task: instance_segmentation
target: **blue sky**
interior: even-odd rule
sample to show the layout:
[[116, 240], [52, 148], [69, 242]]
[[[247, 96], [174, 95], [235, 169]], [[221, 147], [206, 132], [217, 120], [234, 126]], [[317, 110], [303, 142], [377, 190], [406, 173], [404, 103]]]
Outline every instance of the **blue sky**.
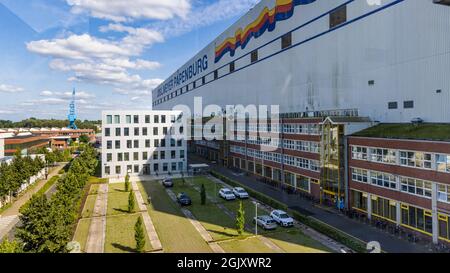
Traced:
[[0, 0], [0, 82], [0, 119], [19, 120], [28, 117], [66, 119], [71, 90], [75, 87], [78, 93], [77, 102], [79, 119], [99, 119], [101, 110], [106, 109], [151, 109], [151, 90], [255, 5], [259, 0], [43, 0]]

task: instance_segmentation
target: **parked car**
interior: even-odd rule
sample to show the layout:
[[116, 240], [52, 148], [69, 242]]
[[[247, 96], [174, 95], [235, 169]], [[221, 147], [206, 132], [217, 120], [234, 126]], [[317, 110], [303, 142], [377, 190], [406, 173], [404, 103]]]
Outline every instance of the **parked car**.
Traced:
[[162, 181], [162, 185], [167, 188], [169, 187], [173, 187], [174, 185], [173, 180], [171, 178], [167, 178]]
[[254, 217], [254, 218], [253, 222], [260, 226], [265, 230], [272, 230], [276, 229], [277, 225], [277, 224], [273, 218], [269, 216], [265, 215], [261, 215], [263, 216]]
[[236, 197], [230, 189], [226, 188], [222, 188], [221, 190], [220, 188], [219, 195], [226, 200], [235, 200], [236, 198]]
[[286, 227], [292, 227], [294, 224], [294, 220], [285, 212], [281, 210], [273, 210], [270, 215], [274, 220], [276, 222], [281, 226]]
[[191, 205], [192, 203], [191, 199], [187, 194], [183, 193], [179, 193], [177, 196], [177, 201], [180, 205], [185, 206]]
[[249, 198], [249, 194], [241, 187], [237, 187], [233, 188], [233, 194], [237, 197], [241, 199]]

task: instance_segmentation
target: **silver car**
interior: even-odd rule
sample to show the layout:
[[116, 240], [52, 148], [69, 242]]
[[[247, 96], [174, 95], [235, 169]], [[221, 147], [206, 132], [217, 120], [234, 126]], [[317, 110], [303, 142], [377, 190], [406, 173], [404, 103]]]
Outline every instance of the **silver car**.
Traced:
[[271, 217], [266, 215], [262, 215], [262, 216], [255, 217], [253, 221], [255, 224], [255, 221], [257, 225], [261, 227], [265, 230], [273, 230], [277, 228], [277, 223]]

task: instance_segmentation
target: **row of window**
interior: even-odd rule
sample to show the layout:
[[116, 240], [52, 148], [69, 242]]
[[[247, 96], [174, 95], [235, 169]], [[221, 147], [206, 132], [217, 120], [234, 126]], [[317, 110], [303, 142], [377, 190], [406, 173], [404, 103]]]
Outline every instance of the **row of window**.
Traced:
[[[320, 165], [319, 161], [302, 158], [288, 155], [284, 155], [284, 164], [295, 167], [299, 168], [313, 171], [318, 172], [320, 171]], [[259, 150], [251, 149], [247, 149], [247, 155], [257, 159], [261, 159], [274, 162], [281, 164], [283, 158], [281, 154], [277, 153], [268, 152], [264, 152]], [[232, 145], [230, 148], [230, 152], [238, 154], [245, 155], [245, 147], [236, 146]]]
[[[176, 158], [184, 159], [185, 157], [185, 151], [183, 150], [175, 151], [177, 150], [171, 150], [166, 151], [154, 151], [149, 154], [149, 152], [145, 151], [141, 153], [143, 157], [139, 157], [140, 153], [138, 152], [128, 153], [130, 152], [118, 153], [114, 154], [116, 155], [115, 160], [113, 160], [113, 153], [107, 153], [106, 156], [106, 161], [109, 162], [115, 161], [120, 162], [125, 161], [125, 162], [129, 161], [150, 160], [150, 159], [157, 160], [162, 160], [166, 159], [166, 153], [169, 154], [170, 152], [170, 159], [178, 159]], [[132, 158], [129, 156], [132, 155]], [[177, 158], [177, 154], [178, 152], [178, 156]]]
[[[184, 171], [184, 162], [172, 162], [170, 163], [157, 163], [140, 165], [134, 164], [136, 165], [127, 165], [125, 169], [127, 173], [141, 174], [146, 175], [150, 175], [153, 171], [153, 173], [157, 173], [161, 171], [164, 172], [180, 172]], [[114, 174], [117, 175], [122, 175], [122, 165], [116, 165], [115, 167], [107, 166], [104, 167], [104, 175], [110, 175]], [[111, 169], [115, 172], [113, 174]], [[152, 170], [150, 168], [152, 164]]]
[[[106, 118], [106, 124], [121, 124], [121, 115], [107, 115]], [[140, 116], [138, 115], [125, 115], [125, 123], [128, 124], [139, 124], [140, 122]], [[166, 123], [167, 121], [167, 115], [152, 115], [153, 117], [153, 123], [157, 124], [160, 123]], [[151, 123], [151, 115], [146, 115], [144, 116], [143, 117], [144, 121], [147, 125]], [[170, 115], [170, 122], [173, 123], [177, 120], [175, 115]]]
[[[175, 133], [175, 128], [173, 127], [167, 128], [169, 127], [162, 127], [162, 131], [158, 130], [161, 128], [157, 127], [153, 127], [152, 130], [152, 135], [154, 136], [158, 136], [161, 131], [163, 135], [174, 135]], [[149, 135], [149, 129], [151, 129], [152, 128], [144, 127], [134, 127], [133, 130], [133, 136], [138, 136], [140, 135], [145, 136]], [[122, 136], [122, 132], [123, 132], [123, 136], [130, 136], [130, 128], [126, 127], [124, 128], [114, 128], [114, 137], [118, 137]], [[104, 136], [107, 137], [111, 137], [112, 135], [111, 128], [105, 128], [104, 131]], [[183, 134], [184, 130], [185, 129], [181, 126], [179, 129], [179, 134]]]
[[[356, 182], [369, 183], [373, 185], [387, 188], [395, 190], [398, 190], [397, 181], [397, 176], [387, 173], [356, 168], [352, 168], [352, 180]], [[399, 190], [406, 193], [423, 197], [430, 198], [432, 197], [432, 182], [419, 179], [405, 177], [399, 176], [398, 178], [400, 183], [399, 186], [400, 186]], [[438, 184], [438, 201], [443, 202], [450, 203], [450, 186], [441, 184]]]
[[373, 148], [361, 146], [351, 146], [352, 154], [352, 159], [376, 162], [388, 164], [394, 164], [402, 166], [409, 167], [439, 171], [440, 172], [450, 172], [450, 155], [444, 154], [436, 154], [424, 152], [396, 150], [391, 149]]
[[[183, 145], [183, 140], [178, 140], [172, 139], [171, 138], [169, 143], [166, 143], [166, 139], [153, 139], [153, 146], [151, 145], [152, 143], [150, 139], [145, 139], [147, 140], [125, 140], [123, 141], [119, 140], [115, 140], [114, 143], [114, 149], [121, 149], [121, 144], [122, 142], [126, 142], [126, 146], [124, 146], [128, 149], [136, 149], [142, 147], [148, 148], [155, 147], [182, 147]], [[109, 140], [107, 141], [106, 142], [106, 149], [111, 150], [109, 149], [113, 149], [113, 141]], [[145, 146], [141, 146], [142, 142]]]
[[[431, 236], [433, 227], [432, 220], [432, 211], [424, 209], [406, 204], [399, 204], [395, 201], [389, 200], [378, 196], [372, 195], [371, 200], [372, 214], [377, 217], [383, 218], [392, 222], [396, 223], [397, 219], [397, 216], [399, 216], [401, 225], [423, 232]], [[450, 232], [449, 217], [450, 216], [438, 213], [438, 234], [440, 239], [449, 240], [450, 238]], [[368, 194], [352, 190], [351, 193], [351, 202], [353, 208], [367, 212], [367, 202]], [[401, 214], [397, 215], [397, 205], [401, 206], [400, 207]]]

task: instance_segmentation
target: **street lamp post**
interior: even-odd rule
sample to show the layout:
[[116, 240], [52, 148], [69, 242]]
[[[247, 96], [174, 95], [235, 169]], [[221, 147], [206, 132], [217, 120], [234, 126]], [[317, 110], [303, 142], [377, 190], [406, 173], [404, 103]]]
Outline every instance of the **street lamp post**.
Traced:
[[255, 204], [255, 234], [257, 237], [258, 233], [258, 225], [257, 221], [258, 213], [258, 204], [259, 206], [258, 202], [254, 201], [253, 203]]

